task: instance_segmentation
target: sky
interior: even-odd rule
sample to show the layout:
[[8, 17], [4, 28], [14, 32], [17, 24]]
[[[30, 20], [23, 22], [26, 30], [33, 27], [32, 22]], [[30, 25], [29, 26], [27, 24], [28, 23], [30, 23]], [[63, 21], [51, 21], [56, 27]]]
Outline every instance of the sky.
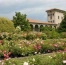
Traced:
[[53, 8], [57, 8], [62, 10], [66, 10], [66, 0], [0, 0], [0, 17], [5, 17], [11, 19], [13, 19], [13, 16], [15, 16], [15, 12], [21, 12], [22, 14], [26, 14], [27, 16], [27, 18], [35, 19], [38, 20], [47, 21], [47, 15], [46, 10], [52, 9]]

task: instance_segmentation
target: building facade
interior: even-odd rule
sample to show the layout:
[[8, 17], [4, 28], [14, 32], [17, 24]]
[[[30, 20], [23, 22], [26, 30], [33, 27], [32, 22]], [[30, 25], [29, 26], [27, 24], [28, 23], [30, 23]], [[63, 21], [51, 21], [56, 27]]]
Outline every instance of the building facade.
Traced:
[[47, 13], [47, 22], [41, 21], [30, 19], [28, 19], [31, 27], [33, 31], [41, 31], [40, 28], [42, 27], [49, 26], [47, 27], [51, 26], [53, 28], [57, 28], [60, 24], [64, 17], [64, 13], [65, 11], [58, 9], [51, 9], [46, 11]]
[[47, 13], [48, 22], [58, 24], [62, 22], [60, 21], [62, 21], [64, 17], [64, 13], [65, 11], [57, 9], [51, 9], [46, 11]]

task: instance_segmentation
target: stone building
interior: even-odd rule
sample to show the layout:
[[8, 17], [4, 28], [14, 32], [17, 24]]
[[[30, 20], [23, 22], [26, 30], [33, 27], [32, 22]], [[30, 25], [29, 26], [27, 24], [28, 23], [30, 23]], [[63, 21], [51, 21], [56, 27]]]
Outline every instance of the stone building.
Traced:
[[28, 19], [31, 27], [33, 31], [41, 31], [40, 28], [40, 27], [45, 26], [43, 27], [47, 26], [51, 26], [53, 28], [57, 28], [60, 24], [64, 17], [64, 13], [65, 11], [58, 9], [51, 9], [46, 11], [47, 13], [47, 19], [48, 21], [47, 22], [43, 21], [36, 20], [30, 19]]

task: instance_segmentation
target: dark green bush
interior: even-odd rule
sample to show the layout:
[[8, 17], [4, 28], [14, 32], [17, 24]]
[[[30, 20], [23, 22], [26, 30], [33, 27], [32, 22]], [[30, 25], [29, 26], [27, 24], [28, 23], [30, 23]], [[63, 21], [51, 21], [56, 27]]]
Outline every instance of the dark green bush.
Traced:
[[5, 18], [1, 17], [0, 18], [0, 32], [13, 32], [15, 28], [14, 27], [13, 22]]

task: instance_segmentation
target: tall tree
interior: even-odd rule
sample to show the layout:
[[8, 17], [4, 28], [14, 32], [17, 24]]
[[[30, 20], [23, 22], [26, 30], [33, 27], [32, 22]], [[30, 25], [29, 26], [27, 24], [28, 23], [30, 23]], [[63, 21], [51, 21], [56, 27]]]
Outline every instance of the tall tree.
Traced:
[[64, 14], [64, 18], [60, 24], [59, 28], [58, 26], [58, 31], [61, 32], [66, 32], [66, 11]]
[[22, 31], [28, 31], [30, 28], [29, 21], [30, 20], [26, 19], [26, 14], [21, 14], [20, 12], [16, 12], [15, 16], [13, 16], [13, 20], [14, 24], [15, 27], [20, 26]]

